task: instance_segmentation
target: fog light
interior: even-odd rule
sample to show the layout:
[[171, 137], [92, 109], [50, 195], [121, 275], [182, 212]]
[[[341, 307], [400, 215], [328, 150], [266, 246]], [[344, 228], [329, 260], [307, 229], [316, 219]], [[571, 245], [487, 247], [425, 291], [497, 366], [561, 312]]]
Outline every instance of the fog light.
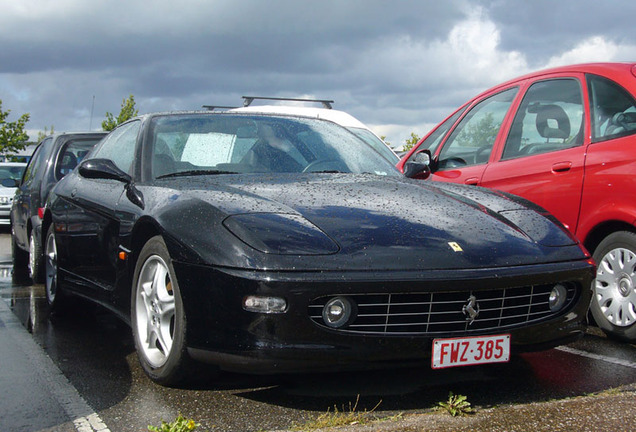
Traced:
[[559, 284], [554, 286], [550, 293], [549, 300], [549, 306], [551, 311], [554, 312], [559, 311], [564, 305], [566, 301], [567, 295], [567, 290], [563, 285]]
[[323, 319], [326, 325], [333, 328], [340, 328], [348, 324], [355, 316], [355, 305], [347, 297], [334, 297], [325, 304], [322, 314]]
[[287, 305], [285, 298], [264, 296], [246, 296], [243, 301], [243, 308], [247, 311], [259, 313], [273, 314], [286, 312]]

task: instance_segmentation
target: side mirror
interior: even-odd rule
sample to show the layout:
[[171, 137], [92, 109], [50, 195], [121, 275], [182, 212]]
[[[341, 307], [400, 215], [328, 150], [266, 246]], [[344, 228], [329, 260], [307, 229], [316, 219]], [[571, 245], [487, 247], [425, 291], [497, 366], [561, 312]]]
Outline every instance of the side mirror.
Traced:
[[404, 166], [404, 175], [409, 178], [419, 179], [423, 180], [428, 178], [431, 173], [431, 167], [430, 167], [432, 159], [431, 152], [427, 149], [421, 151], [416, 153]]
[[79, 164], [78, 173], [83, 177], [93, 179], [108, 179], [120, 181], [129, 185], [132, 181], [131, 176], [121, 170], [109, 159], [88, 159]]
[[80, 163], [78, 169], [79, 174], [83, 177], [93, 179], [107, 179], [119, 181], [125, 183], [126, 197], [134, 204], [143, 209], [145, 207], [143, 194], [135, 186], [130, 175], [126, 173], [119, 168], [109, 159], [89, 159]]

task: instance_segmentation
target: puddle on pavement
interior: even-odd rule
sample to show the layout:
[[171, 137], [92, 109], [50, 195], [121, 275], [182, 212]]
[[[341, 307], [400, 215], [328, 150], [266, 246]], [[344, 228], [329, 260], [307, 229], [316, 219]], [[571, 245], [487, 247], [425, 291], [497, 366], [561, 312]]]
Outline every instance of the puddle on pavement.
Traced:
[[48, 306], [46, 301], [44, 285], [37, 284], [33, 285], [28, 277], [13, 274], [13, 270], [12, 265], [0, 264], [0, 296], [8, 305], [29, 332], [33, 333], [38, 330], [41, 322], [46, 319], [48, 312]]

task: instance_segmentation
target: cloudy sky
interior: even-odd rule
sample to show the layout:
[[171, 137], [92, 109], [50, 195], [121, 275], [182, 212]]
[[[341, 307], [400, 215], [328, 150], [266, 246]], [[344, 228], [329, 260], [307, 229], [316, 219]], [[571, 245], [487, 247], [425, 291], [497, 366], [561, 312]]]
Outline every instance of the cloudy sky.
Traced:
[[203, 104], [240, 106], [242, 95], [321, 98], [335, 100], [334, 108], [350, 112], [397, 147], [414, 132], [421, 136], [470, 97], [502, 81], [527, 72], [556, 65], [595, 61], [636, 61], [636, 0], [518, 0], [437, 0], [178, 0], [0, 0], [0, 98], [3, 110], [11, 110], [10, 121], [27, 112], [32, 116], [27, 126], [32, 139], [46, 127], [57, 131], [99, 129], [107, 111], [118, 115], [123, 99], [133, 94], [140, 113], [179, 109], [199, 109]]

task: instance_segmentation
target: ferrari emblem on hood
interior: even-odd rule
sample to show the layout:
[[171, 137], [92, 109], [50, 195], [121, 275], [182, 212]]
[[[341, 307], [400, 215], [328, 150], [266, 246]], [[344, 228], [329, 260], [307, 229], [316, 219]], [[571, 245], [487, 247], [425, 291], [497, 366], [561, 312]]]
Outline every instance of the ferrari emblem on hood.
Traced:
[[448, 244], [454, 252], [463, 252], [463, 250], [460, 245], [456, 242], [448, 242]]

